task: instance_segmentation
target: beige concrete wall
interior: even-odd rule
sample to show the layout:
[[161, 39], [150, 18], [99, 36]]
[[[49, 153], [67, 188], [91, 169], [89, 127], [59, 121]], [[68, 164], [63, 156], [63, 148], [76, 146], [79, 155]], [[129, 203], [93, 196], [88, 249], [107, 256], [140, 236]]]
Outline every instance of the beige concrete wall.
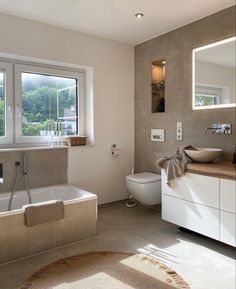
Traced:
[[[125, 175], [129, 174], [134, 164], [134, 47], [126, 44], [80, 33], [4, 14], [0, 14], [0, 53], [9, 53], [29, 57], [45, 59], [73, 64], [90, 66], [93, 68], [94, 86], [94, 119], [95, 145], [84, 148], [75, 148], [69, 149], [69, 154], [68, 177], [70, 183], [84, 188], [97, 194], [99, 204], [115, 201], [126, 198], [128, 195], [125, 184]], [[112, 159], [110, 147], [114, 142], [121, 150], [120, 156]]]
[[68, 168], [68, 149], [43, 149], [41, 150], [15, 151], [4, 152], [0, 150], [0, 161], [3, 165], [3, 182], [0, 186], [0, 192], [8, 192], [12, 191], [16, 176], [17, 169], [15, 165], [16, 161], [20, 162], [20, 169], [18, 182], [16, 190], [25, 190], [26, 186], [24, 181], [23, 168], [23, 158], [24, 154], [26, 155], [27, 165], [27, 177], [30, 189], [34, 188], [66, 183], [68, 178], [67, 174]]
[[[156, 167], [155, 162], [161, 155], [174, 153], [178, 146], [185, 144], [190, 144], [200, 147], [218, 147], [224, 149], [223, 159], [231, 160], [235, 143], [235, 108], [226, 109], [197, 111], [192, 111], [192, 49], [233, 36], [235, 33], [235, 6], [230, 8], [158, 37], [140, 44], [135, 47], [135, 167], [137, 171], [159, 171]], [[159, 59], [166, 59], [166, 113], [151, 113], [151, 63]], [[229, 135], [204, 135], [204, 128], [209, 126], [214, 123], [229, 123], [233, 124], [233, 134]], [[166, 142], [150, 142], [150, 132], [152, 128], [161, 128], [165, 129], [166, 135]], [[183, 141], [176, 141], [176, 122], [183, 122]]]

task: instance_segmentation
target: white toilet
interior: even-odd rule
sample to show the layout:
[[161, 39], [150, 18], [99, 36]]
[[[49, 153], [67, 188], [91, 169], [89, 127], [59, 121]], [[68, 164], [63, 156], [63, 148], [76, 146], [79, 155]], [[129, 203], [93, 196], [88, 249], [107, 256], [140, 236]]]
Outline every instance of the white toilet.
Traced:
[[126, 182], [127, 188], [130, 193], [134, 199], [138, 201], [140, 203], [146, 205], [153, 205], [160, 204], [161, 202], [161, 176], [154, 173], [144, 172], [142, 173], [134, 174], [126, 176]]

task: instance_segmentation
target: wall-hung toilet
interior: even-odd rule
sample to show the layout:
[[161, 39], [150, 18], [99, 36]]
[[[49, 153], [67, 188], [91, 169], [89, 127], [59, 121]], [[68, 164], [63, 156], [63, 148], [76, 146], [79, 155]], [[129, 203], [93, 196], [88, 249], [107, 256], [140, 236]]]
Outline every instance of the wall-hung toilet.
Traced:
[[130, 193], [134, 199], [138, 201], [140, 203], [146, 205], [155, 205], [161, 203], [161, 176], [157, 174], [147, 172], [143, 172], [143, 173], [134, 174], [127, 176], [126, 177], [126, 182], [127, 188]]

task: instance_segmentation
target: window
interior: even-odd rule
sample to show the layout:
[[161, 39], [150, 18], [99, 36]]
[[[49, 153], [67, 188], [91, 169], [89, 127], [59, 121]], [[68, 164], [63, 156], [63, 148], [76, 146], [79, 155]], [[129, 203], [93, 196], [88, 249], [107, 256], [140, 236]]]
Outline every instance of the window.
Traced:
[[217, 103], [217, 96], [215, 95], [204, 94], [200, 93], [196, 93], [196, 106], [203, 106], [216, 105]]
[[12, 130], [13, 124], [12, 120], [13, 116], [12, 107], [12, 85], [11, 87], [12, 81], [12, 69], [10, 64], [2, 62], [0, 62], [0, 143], [5, 144], [5, 143], [9, 143], [13, 141], [13, 134]]
[[221, 102], [222, 94], [222, 88], [207, 84], [199, 84], [197, 83], [195, 87], [195, 105], [199, 107], [202, 106], [207, 106], [216, 105], [220, 103]]
[[5, 70], [2, 68], [1, 67], [0, 74], [0, 137], [6, 136], [5, 135]]
[[[15, 63], [13, 64], [7, 63], [0, 66], [0, 143], [12, 143], [14, 134], [15, 143], [47, 143], [50, 135], [54, 134], [55, 131], [61, 131], [63, 135], [75, 135], [84, 133], [84, 95], [83, 91], [84, 79], [84, 72], [61, 68], [48, 66], [21, 64]], [[12, 105], [10, 90], [14, 92], [14, 108]], [[11, 79], [14, 71], [14, 83]], [[12, 113], [13, 109], [15, 113]]]
[[80, 86], [82, 86], [82, 80], [81, 73], [26, 65], [21, 65], [15, 64], [16, 88], [16, 137], [16, 142], [29, 142], [48, 141], [48, 135], [59, 128], [62, 132], [63, 135], [75, 135], [83, 132], [83, 128], [82, 120], [79, 114], [82, 114], [82, 97], [79, 98], [80, 91]]

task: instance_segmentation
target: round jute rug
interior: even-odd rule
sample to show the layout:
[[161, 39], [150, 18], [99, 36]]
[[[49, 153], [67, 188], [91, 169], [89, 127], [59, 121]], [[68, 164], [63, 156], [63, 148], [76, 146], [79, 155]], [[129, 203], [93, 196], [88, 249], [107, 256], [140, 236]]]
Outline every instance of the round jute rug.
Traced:
[[145, 255], [139, 254], [134, 254], [118, 252], [92, 252], [59, 260], [47, 266], [36, 272], [29, 278], [25, 282], [19, 289], [135, 289], [171, 289], [175, 288], [184, 289], [190, 289], [187, 283], [175, 272], [160, 262]]

